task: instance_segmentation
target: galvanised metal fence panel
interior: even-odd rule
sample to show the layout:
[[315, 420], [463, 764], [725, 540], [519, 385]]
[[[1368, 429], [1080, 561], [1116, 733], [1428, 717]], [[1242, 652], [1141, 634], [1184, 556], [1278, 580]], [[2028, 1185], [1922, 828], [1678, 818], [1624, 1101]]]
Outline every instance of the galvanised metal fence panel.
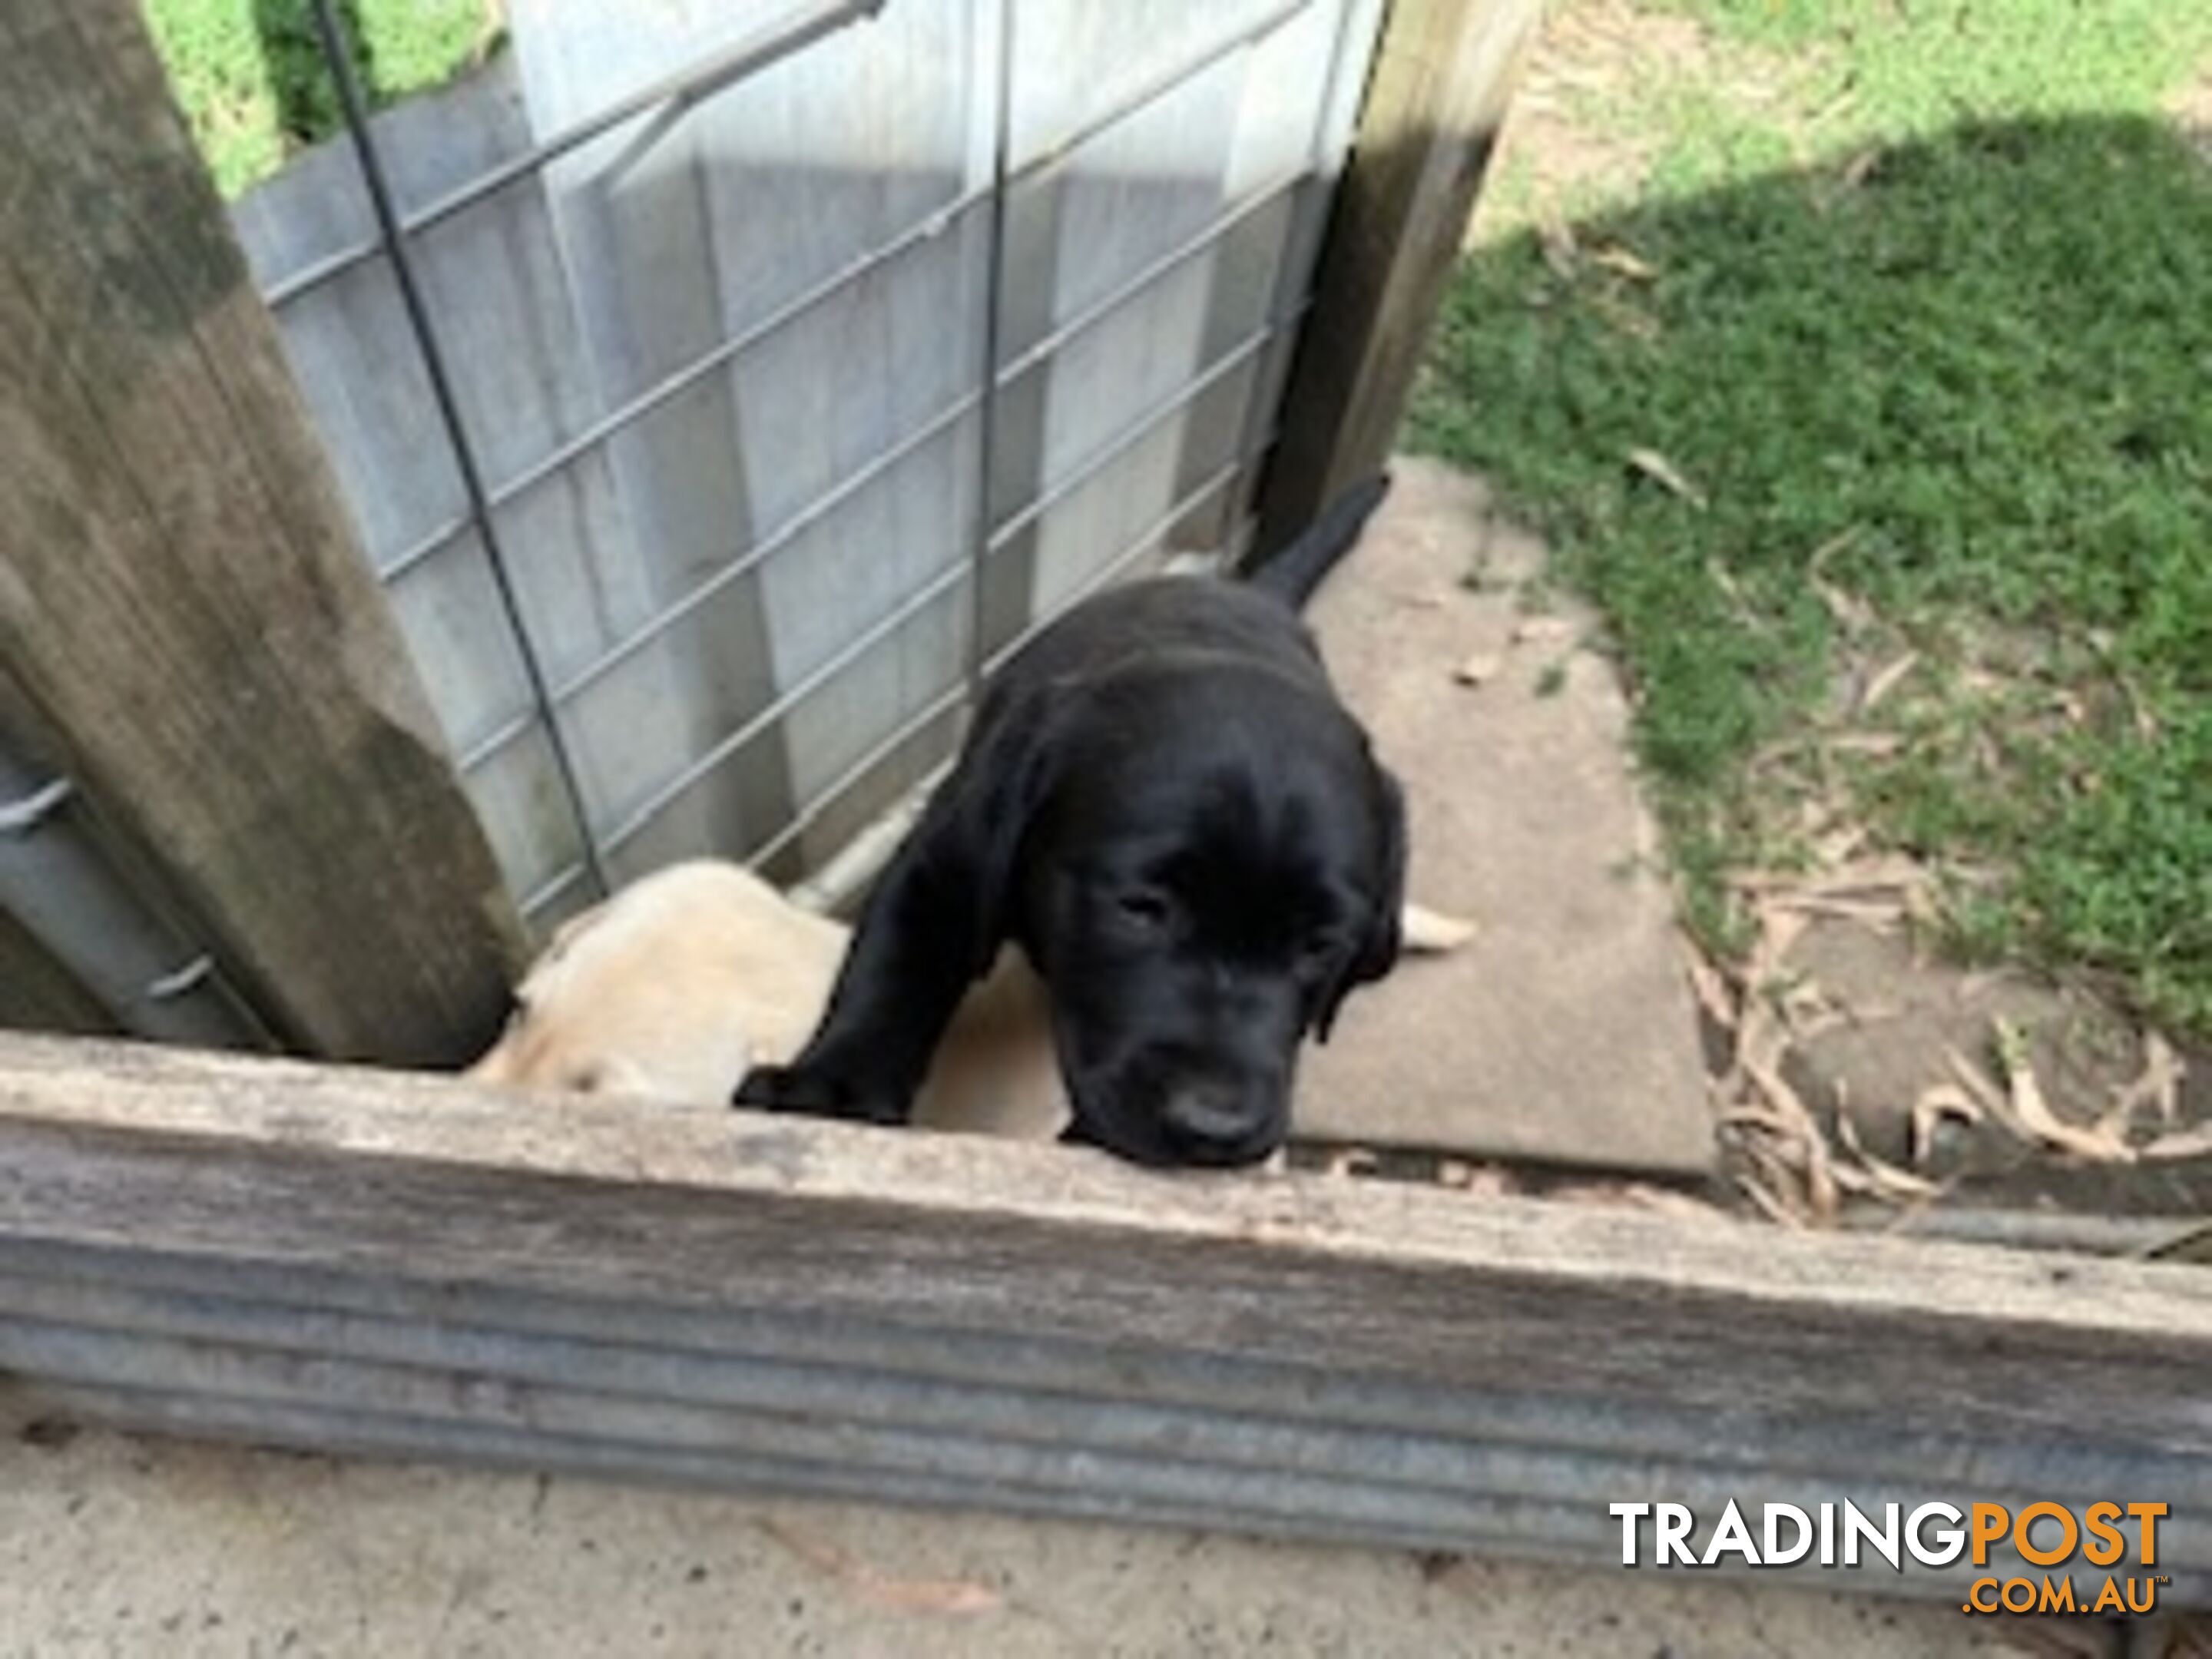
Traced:
[[[1061, 606], [1172, 551], [1224, 551], [1237, 544], [1303, 308], [1316, 246], [1380, 16], [1380, 0], [1246, 0], [1219, 7], [1046, 0], [792, 0], [777, 6], [647, 9], [514, 0], [511, 50], [465, 84], [388, 111], [304, 157], [238, 206], [234, 217], [511, 885], [541, 927], [647, 867], [704, 851], [748, 860], [787, 881], [811, 870], [949, 753], [973, 678]], [[389, 223], [380, 227], [363, 161], [388, 185]]]

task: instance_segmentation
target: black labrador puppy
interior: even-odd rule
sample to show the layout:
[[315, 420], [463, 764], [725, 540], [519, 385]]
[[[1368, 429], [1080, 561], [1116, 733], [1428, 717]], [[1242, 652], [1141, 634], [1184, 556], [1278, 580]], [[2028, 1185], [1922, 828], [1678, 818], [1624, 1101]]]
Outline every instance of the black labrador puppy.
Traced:
[[1286, 1138], [1295, 1058], [1308, 1030], [1323, 1041], [1347, 992], [1388, 972], [1397, 959], [1407, 851], [1401, 793], [1334, 690], [1297, 608], [1358, 533], [1387, 486], [1379, 477], [1346, 495], [1280, 556], [1244, 582], [1170, 575], [1113, 588], [1073, 608], [1013, 656], [988, 685], [957, 763], [870, 896], [819, 1028], [790, 1066], [755, 1067], [738, 1085], [737, 1104], [902, 1122], [953, 1010], [1011, 939], [1049, 988], [1054, 1040], [1074, 1118], [1067, 1135], [1143, 1164], [1227, 1165], [1261, 1161]]

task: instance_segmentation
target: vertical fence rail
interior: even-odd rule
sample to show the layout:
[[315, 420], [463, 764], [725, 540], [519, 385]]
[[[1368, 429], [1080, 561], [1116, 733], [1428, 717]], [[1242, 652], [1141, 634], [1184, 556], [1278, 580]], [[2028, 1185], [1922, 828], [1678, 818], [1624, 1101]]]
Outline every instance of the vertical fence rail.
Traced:
[[591, 823], [586, 799], [548, 685], [548, 678], [520, 605], [477, 455], [463, 420], [443, 350], [424, 300], [374, 137], [357, 66], [333, 0], [312, 0], [316, 27], [376, 221], [380, 244], [390, 264], [467, 502], [469, 514], [483, 548], [500, 605], [508, 623], [532, 699], [540, 712], [562, 793], [574, 817], [584, 866], [601, 896], [612, 891]]
[[1336, 493], [1382, 465], [1392, 444], [1508, 105], [1521, 58], [1535, 36], [1542, 0], [1389, 0], [1353, 145], [1352, 161], [1338, 187], [1315, 283], [1315, 304], [1330, 318], [1330, 327], [1306, 331], [1283, 396], [1283, 440], [1261, 486], [1258, 556], [1279, 550]]

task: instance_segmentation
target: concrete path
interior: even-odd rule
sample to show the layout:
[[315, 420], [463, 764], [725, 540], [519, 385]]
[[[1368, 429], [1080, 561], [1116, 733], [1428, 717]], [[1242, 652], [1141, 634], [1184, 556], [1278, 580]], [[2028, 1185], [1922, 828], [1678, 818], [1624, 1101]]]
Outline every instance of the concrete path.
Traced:
[[1493, 515], [1480, 483], [1437, 463], [1401, 457], [1393, 489], [1359, 546], [1316, 597], [1310, 611], [1334, 675], [1407, 787], [1414, 896], [1477, 922], [1476, 938], [1449, 958], [1410, 960], [1389, 980], [1351, 1001], [1330, 1045], [1302, 1061], [1298, 1127], [1306, 1136], [1658, 1172], [1700, 1172], [1711, 1164], [1714, 1139], [1694, 1020], [1667, 884], [1654, 871], [1655, 834], [1632, 790], [1626, 748], [1628, 708], [1610, 664], [1577, 644], [1592, 627], [1589, 613], [1558, 595], [1531, 613], [1528, 583], [1543, 569], [1542, 545]]
[[859, 1656], [865, 1659], [1012, 1659], [1058, 1655], [1378, 1659], [1594, 1659], [1818, 1655], [1826, 1659], [2014, 1652], [1999, 1633], [1944, 1607], [1747, 1589], [1651, 1571], [1590, 1575], [1160, 1532], [729, 1498], [204, 1448], [94, 1433], [43, 1446], [0, 1389], [0, 1655], [70, 1659], [82, 1656], [518, 1656], [518, 1659]]

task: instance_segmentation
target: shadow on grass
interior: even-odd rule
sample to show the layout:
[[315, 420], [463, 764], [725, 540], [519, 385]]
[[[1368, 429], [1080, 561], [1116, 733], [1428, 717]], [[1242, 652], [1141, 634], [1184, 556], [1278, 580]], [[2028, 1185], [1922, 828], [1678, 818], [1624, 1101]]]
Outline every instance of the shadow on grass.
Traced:
[[[252, 0], [253, 23], [266, 80], [275, 102], [276, 122], [288, 148], [306, 148], [337, 132], [343, 124], [334, 68], [326, 62], [312, 0]], [[339, 0], [334, 8], [369, 106], [380, 107], [387, 100], [378, 77], [375, 53], [362, 24], [358, 0]]]
[[[1802, 798], [1841, 799], [1881, 840], [1949, 871], [1955, 936], [1972, 953], [2088, 972], [2154, 1018], [2200, 1036], [2212, 1032], [2212, 171], [2164, 125], [2117, 118], [1982, 125], [1883, 153], [1869, 170], [1813, 169], [1626, 210], [1574, 227], [1571, 245], [1525, 235], [1473, 254], [1455, 280], [1415, 405], [1413, 444], [1483, 471], [1510, 509], [1552, 538], [1563, 571], [1604, 609], [1638, 702], [1638, 742], [1702, 930], [1725, 933], [1724, 868], [1783, 855]], [[1863, 706], [1875, 670], [1918, 654], [1874, 708]]]

